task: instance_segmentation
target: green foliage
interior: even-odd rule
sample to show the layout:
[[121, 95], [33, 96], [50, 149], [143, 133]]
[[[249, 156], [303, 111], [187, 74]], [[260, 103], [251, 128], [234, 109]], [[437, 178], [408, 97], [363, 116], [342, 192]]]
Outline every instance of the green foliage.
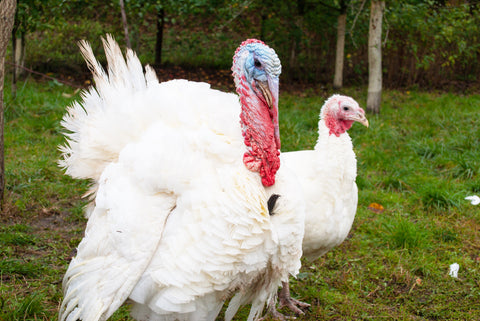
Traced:
[[[388, 66], [387, 73], [392, 73], [410, 85], [414, 83], [429, 81], [434, 82], [433, 77], [440, 77], [458, 80], [469, 80], [479, 68], [476, 64], [472, 65], [472, 61], [477, 61], [480, 47], [478, 36], [480, 29], [480, 23], [478, 8], [471, 7], [468, 2], [457, 5], [436, 6], [430, 1], [417, 1], [413, 2], [404, 1], [394, 2], [388, 6], [386, 15], [392, 38], [387, 42], [386, 57], [390, 55], [404, 55], [408, 53], [408, 56], [397, 58], [397, 64]], [[414, 69], [407, 67], [414, 62]]]
[[19, 0], [17, 3], [17, 9], [15, 18], [14, 29], [18, 38], [21, 33], [29, 33], [41, 29], [51, 28], [54, 24], [53, 20], [59, 17], [58, 7], [60, 9], [62, 1], [60, 0], [49, 0], [45, 1], [35, 0]]
[[[252, 37], [260, 38], [276, 49], [283, 63], [284, 77], [296, 81], [302, 81], [330, 83], [334, 70], [337, 19], [340, 6], [340, 1], [246, 1], [200, 0], [164, 1], [126, 0], [125, 4], [132, 46], [139, 54], [144, 63], [154, 63], [158, 12], [164, 10], [165, 25], [162, 60], [167, 64], [230, 68], [232, 52], [242, 40]], [[384, 83], [390, 87], [415, 86], [443, 88], [450, 86], [463, 90], [467, 84], [476, 82], [480, 67], [478, 54], [480, 49], [480, 17], [478, 4], [461, 1], [444, 3], [429, 0], [387, 1], [383, 27], [383, 48]], [[124, 38], [118, 2], [86, 1], [27, 0], [19, 2], [17, 23], [19, 30], [27, 32], [26, 64], [42, 71], [47, 70], [56, 72], [62, 68], [76, 74], [84, 69], [75, 44], [79, 39], [86, 39], [94, 44], [94, 49], [100, 46], [99, 37], [112, 32], [121, 43]], [[369, 25], [369, 4], [362, 0], [347, 1], [347, 32], [345, 46], [345, 59], [344, 78], [346, 84], [364, 84], [368, 78], [367, 36]]]
[[[47, 29], [36, 32], [35, 37], [26, 43], [30, 62], [35, 64], [38, 71], [48, 72], [50, 71], [71, 74], [81, 74], [83, 70], [84, 61], [80, 53], [78, 45], [78, 41], [85, 39], [90, 42], [95, 53], [98, 53], [100, 61], [105, 61], [101, 39], [106, 33], [117, 34], [119, 43], [123, 43], [124, 39], [116, 28], [107, 28], [101, 23], [97, 21], [79, 20], [77, 23], [72, 21], [61, 23], [62, 33], [57, 28]], [[55, 66], [45, 65], [49, 60], [55, 60]]]

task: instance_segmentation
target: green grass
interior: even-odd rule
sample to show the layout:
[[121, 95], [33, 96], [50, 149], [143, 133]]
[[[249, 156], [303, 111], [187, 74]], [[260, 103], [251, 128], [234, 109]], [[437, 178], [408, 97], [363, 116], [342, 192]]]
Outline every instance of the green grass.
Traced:
[[[295, 297], [311, 303], [312, 307], [301, 320], [480, 320], [480, 208], [469, 204], [463, 197], [480, 192], [480, 157], [478, 115], [480, 95], [458, 96], [453, 94], [392, 91], [384, 91], [381, 116], [368, 115], [371, 126], [367, 129], [357, 124], [350, 130], [358, 160], [359, 201], [357, 214], [350, 237], [344, 243], [314, 262], [306, 262], [291, 289]], [[20, 84], [17, 98], [13, 99], [6, 88], [6, 123], [5, 127], [7, 200], [0, 230], [0, 320], [54, 320], [62, 297], [61, 281], [73, 251], [83, 235], [85, 221], [82, 217], [82, 206], [86, 203], [79, 198], [87, 188], [86, 182], [76, 181], [64, 176], [56, 164], [59, 154], [56, 147], [63, 141], [59, 122], [74, 90], [54, 82], [40, 82], [28, 78], [26, 84]], [[313, 88], [301, 93], [280, 93], [282, 147], [286, 150], [309, 149], [315, 145], [319, 110], [327, 96], [333, 93]], [[349, 88], [342, 92], [357, 99], [362, 106], [366, 100], [366, 88]], [[456, 262], [460, 265], [459, 279], [448, 277], [449, 265]], [[129, 309], [123, 307], [111, 320], [125, 320]], [[372, 203], [381, 204], [385, 210], [380, 215], [367, 208]], [[237, 319], [242, 321], [248, 313], [244, 308]]]

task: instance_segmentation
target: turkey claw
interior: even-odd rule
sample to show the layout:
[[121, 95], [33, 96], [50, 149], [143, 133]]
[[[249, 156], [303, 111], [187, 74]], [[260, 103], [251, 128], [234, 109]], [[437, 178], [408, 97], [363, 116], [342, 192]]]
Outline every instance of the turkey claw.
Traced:
[[297, 319], [295, 317], [287, 316], [284, 315], [278, 311], [274, 308], [273, 309], [269, 309], [269, 310], [264, 317], [260, 318], [259, 321], [274, 320], [286, 321], [287, 320], [293, 320]]
[[291, 298], [291, 297], [287, 298], [281, 297], [279, 301], [279, 308], [286, 307], [288, 308], [297, 315], [303, 315], [306, 313], [302, 310], [310, 307], [310, 304]]

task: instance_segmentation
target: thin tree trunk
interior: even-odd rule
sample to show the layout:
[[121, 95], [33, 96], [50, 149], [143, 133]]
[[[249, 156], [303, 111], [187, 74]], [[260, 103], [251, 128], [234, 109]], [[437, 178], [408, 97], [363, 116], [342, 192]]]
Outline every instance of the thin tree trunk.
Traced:
[[267, 18], [266, 14], [262, 13], [261, 16], [260, 32], [259, 37], [260, 40], [265, 41], [265, 23]]
[[344, 56], [345, 41], [346, 25], [346, 11], [347, 7], [345, 1], [345, 0], [340, 1], [340, 15], [338, 16], [337, 29], [336, 59], [335, 60], [335, 72], [333, 86], [335, 89], [339, 89], [343, 87], [343, 78]]
[[2, 0], [0, 3], [0, 206], [3, 210], [5, 188], [4, 143], [4, 104], [3, 100], [5, 68], [5, 61], [6, 51], [11, 34], [11, 31], [13, 27], [16, 7], [16, 0]]
[[13, 97], [16, 97], [17, 85], [18, 77], [22, 75], [24, 71], [23, 66], [24, 68], [25, 46], [25, 33], [21, 32], [20, 38], [17, 37], [17, 33], [14, 26], [12, 30], [12, 59], [13, 63], [12, 74], [12, 86], [11, 91]]
[[380, 112], [381, 97], [382, 89], [382, 62], [381, 47], [382, 25], [383, 11], [385, 7], [385, 1], [371, 1], [371, 8], [369, 32], [368, 47], [369, 73], [369, 80], [367, 102], [367, 110], [377, 114]]
[[162, 55], [163, 39], [163, 35], [165, 16], [165, 11], [163, 7], [157, 10], [157, 31], [156, 35], [155, 54], [155, 60], [154, 64], [158, 67], [161, 65], [162, 61]]
[[15, 25], [12, 29], [12, 59], [13, 63], [12, 74], [12, 84], [11, 88], [12, 96], [16, 98], [17, 85], [16, 87], [17, 81], [17, 68], [15, 64], [16, 60], [17, 44], [18, 44], [16, 35], [17, 31], [17, 29]]
[[290, 68], [292, 71], [294, 73], [296, 69], [296, 45], [297, 43], [295, 38], [294, 37], [292, 38], [289, 62]]
[[15, 39], [16, 43], [15, 46], [15, 50], [14, 63], [16, 67], [15, 71], [17, 76], [21, 76], [24, 72], [23, 68], [25, 64], [25, 33], [21, 31], [20, 37]]
[[126, 45], [129, 48], [131, 48], [131, 44], [129, 35], [128, 28], [127, 19], [125, 11], [124, 2], [123, 0], [119, 0], [121, 10], [122, 20], [123, 25], [124, 29]]

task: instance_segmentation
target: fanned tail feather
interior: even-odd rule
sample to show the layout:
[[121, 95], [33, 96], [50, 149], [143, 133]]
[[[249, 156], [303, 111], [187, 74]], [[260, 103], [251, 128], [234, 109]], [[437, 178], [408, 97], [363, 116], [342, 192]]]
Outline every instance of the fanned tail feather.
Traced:
[[82, 102], [76, 102], [69, 108], [61, 123], [66, 130], [66, 144], [59, 147], [62, 154], [59, 166], [65, 169], [67, 174], [75, 178], [90, 179], [97, 182], [101, 173], [107, 164], [117, 159], [119, 153], [127, 143], [135, 140], [141, 133], [138, 129], [142, 127], [140, 123], [150, 117], [146, 115], [140, 115], [134, 119], [137, 107], [141, 105], [141, 96], [148, 88], [159, 84], [153, 68], [147, 66], [144, 74], [142, 65], [135, 53], [129, 49], [124, 57], [119, 46], [111, 35], [107, 35], [106, 39], [102, 39], [108, 64], [108, 74], [103, 68], [96, 58], [89, 43], [83, 40], [79, 42], [81, 52], [88, 66], [92, 73], [95, 85], [82, 93]]
[[89, 43], [84, 40], [80, 40], [78, 45], [79, 45], [80, 50], [83, 57], [86, 62], [89, 69], [92, 73], [94, 80], [97, 84], [99, 86], [103, 87], [108, 80], [108, 76], [101, 65], [96, 59], [92, 49]]

